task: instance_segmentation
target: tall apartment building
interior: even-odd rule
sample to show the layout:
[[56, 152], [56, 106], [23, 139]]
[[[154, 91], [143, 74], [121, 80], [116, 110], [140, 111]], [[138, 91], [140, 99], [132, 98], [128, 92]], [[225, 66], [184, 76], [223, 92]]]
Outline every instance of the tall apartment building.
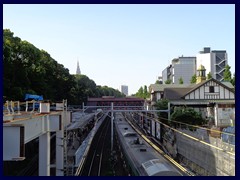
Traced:
[[165, 83], [165, 81], [169, 79], [172, 80], [172, 65], [170, 65], [166, 67], [162, 72], [162, 81], [164, 85]]
[[121, 85], [121, 92], [127, 96], [128, 96], [128, 86], [124, 85]]
[[223, 81], [223, 75], [225, 68], [225, 67], [228, 63], [227, 53], [226, 50], [215, 50], [211, 51], [210, 47], [205, 47], [202, 49], [204, 50], [199, 52], [196, 57], [197, 59], [197, 66], [198, 68], [201, 64], [202, 65], [205, 67], [206, 71], [206, 75], [210, 72], [213, 78], [219, 80], [219, 81]]
[[170, 65], [162, 71], [162, 76], [163, 82], [164, 84], [166, 80], [170, 79], [172, 83], [173, 84], [177, 84], [179, 83], [179, 79], [182, 78], [185, 85], [186, 84], [190, 84], [191, 79], [194, 74], [196, 74], [196, 57], [187, 57], [181, 56], [183, 57], [176, 58], [172, 60], [172, 64]]

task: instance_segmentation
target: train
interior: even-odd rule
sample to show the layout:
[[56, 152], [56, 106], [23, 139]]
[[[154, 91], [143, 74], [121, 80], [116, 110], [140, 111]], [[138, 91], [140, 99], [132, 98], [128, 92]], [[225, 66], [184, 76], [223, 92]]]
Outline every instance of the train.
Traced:
[[128, 122], [123, 114], [119, 112], [115, 114], [114, 123], [115, 131], [124, 156], [126, 160], [132, 171], [132, 174], [138, 176], [188, 176], [182, 171], [176, 167], [159, 153], [134, 130]]

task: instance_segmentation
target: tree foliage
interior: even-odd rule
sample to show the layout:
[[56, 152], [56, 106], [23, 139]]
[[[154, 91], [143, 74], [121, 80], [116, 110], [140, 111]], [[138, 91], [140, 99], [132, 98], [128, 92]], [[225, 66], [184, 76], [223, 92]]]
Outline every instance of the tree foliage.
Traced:
[[196, 111], [192, 108], [184, 107], [176, 107], [175, 106], [174, 111], [171, 115], [171, 120], [180, 122], [189, 124], [194, 125], [202, 125], [206, 122], [205, 121], [202, 117], [200, 113]]
[[[155, 106], [157, 110], [167, 110], [168, 108], [168, 102], [170, 102], [166, 99], [160, 99], [162, 100], [158, 100], [155, 105]], [[164, 118], [167, 119], [168, 117], [168, 113], [166, 112], [159, 112], [157, 113], [160, 118]]]
[[71, 88], [74, 84], [74, 78], [69, 74], [69, 70], [65, 68], [62, 64], [58, 64], [48, 53], [43, 50], [40, 50], [30, 43], [26, 41], [22, 41], [19, 37], [14, 37], [12, 32], [8, 28], [3, 31], [3, 40], [4, 38], [3, 47], [4, 51], [3, 62], [4, 69], [3, 78], [4, 89], [3, 94], [10, 100], [23, 100], [25, 94], [30, 92], [38, 94], [43, 95], [45, 99], [50, 99], [55, 101], [65, 99], [69, 97], [69, 93]]
[[232, 78], [232, 74], [230, 70], [232, 68], [228, 65], [226, 65], [225, 68], [225, 70], [223, 74], [224, 81], [226, 81], [231, 82], [234, 87], [235, 85], [235, 73], [233, 73], [233, 77]]
[[224, 81], [228, 81], [231, 82], [232, 75], [231, 74], [230, 68], [232, 68], [228, 65], [226, 65], [225, 68], [223, 75]]
[[124, 97], [124, 95], [117, 90], [106, 86], [102, 87], [96, 85], [94, 81], [90, 79], [85, 75], [70, 75], [69, 70], [52, 58], [46, 51], [38, 49], [32, 44], [17, 37], [14, 37], [14, 33], [7, 29], [3, 29], [3, 69], [4, 67], [3, 76], [3, 96], [8, 100], [18, 100], [23, 101], [26, 93], [43, 95], [44, 98], [52, 101], [62, 101], [62, 99], [68, 99], [68, 104], [82, 104], [82, 102], [86, 102], [88, 97], [114, 96], [119, 97]]
[[150, 93], [149, 93], [146, 85], [144, 85], [144, 87], [141, 86], [138, 91], [135, 95], [137, 97], [146, 99], [150, 97]]
[[196, 74], [194, 74], [191, 79], [190, 82], [191, 84], [195, 84], [197, 79]]
[[149, 98], [150, 97], [150, 93], [149, 93], [146, 85], [144, 85], [143, 96], [144, 94], [144, 99]]
[[212, 75], [210, 71], [207, 75], [207, 80], [212, 78]]
[[235, 74], [234, 72], [233, 77], [231, 80], [232, 85], [235, 86]]
[[179, 82], [179, 84], [183, 84], [184, 82], [181, 76], [178, 80]]
[[171, 84], [173, 82], [169, 79], [164, 82], [166, 84]]

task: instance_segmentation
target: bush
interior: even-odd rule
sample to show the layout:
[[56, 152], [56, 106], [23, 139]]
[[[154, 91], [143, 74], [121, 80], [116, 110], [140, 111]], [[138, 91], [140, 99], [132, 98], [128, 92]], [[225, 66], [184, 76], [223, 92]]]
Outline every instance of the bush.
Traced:
[[205, 121], [202, 117], [200, 113], [196, 111], [192, 108], [182, 107], [176, 107], [175, 106], [174, 111], [171, 116], [171, 120], [180, 122], [193, 125], [202, 125], [206, 122]]

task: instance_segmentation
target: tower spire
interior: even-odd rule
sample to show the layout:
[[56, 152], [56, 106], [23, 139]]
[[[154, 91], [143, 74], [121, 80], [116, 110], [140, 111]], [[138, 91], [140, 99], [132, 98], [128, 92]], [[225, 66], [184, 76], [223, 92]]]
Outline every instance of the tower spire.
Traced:
[[198, 67], [197, 72], [197, 79], [196, 84], [197, 84], [206, 80], [206, 69], [205, 68], [202, 64]]
[[79, 63], [79, 61], [77, 61], [77, 67], [76, 74], [80, 74], [79, 75], [81, 74]]

